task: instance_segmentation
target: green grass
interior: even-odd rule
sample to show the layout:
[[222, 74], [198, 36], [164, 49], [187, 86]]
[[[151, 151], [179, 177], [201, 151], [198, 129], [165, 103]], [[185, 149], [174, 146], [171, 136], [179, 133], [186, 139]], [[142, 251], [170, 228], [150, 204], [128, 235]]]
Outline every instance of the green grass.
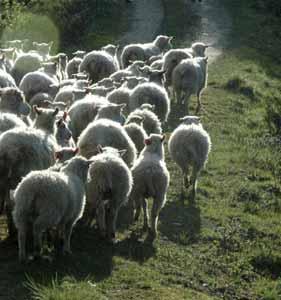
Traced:
[[[281, 204], [280, 166], [281, 156], [280, 145], [276, 145], [274, 137], [269, 136], [269, 130], [266, 118], [266, 107], [273, 94], [280, 97], [280, 68], [268, 54], [251, 46], [250, 40], [246, 38], [248, 31], [256, 27], [252, 17], [239, 43], [232, 49], [226, 49], [223, 55], [209, 67], [209, 84], [202, 97], [204, 109], [202, 113], [202, 122], [210, 134], [212, 141], [212, 149], [207, 166], [200, 176], [196, 204], [189, 203], [187, 192], [184, 205], [180, 201], [180, 172], [167, 153], [166, 159], [171, 176], [171, 183], [168, 195], [168, 202], [161, 212], [159, 223], [159, 237], [154, 245], [146, 244], [140, 236], [141, 221], [130, 230], [117, 233], [121, 241], [113, 247], [99, 240], [95, 230], [76, 228], [73, 235], [72, 243], [73, 257], [53, 258], [53, 262], [41, 261], [25, 266], [17, 264], [17, 251], [15, 245], [6, 240], [0, 241], [0, 295], [1, 299], [36, 299], [44, 300], [77, 299], [154, 299], [158, 300], [179, 299], [209, 300], [222, 299], [250, 299], [277, 300], [281, 298], [281, 224], [280, 220]], [[179, 111], [172, 106], [172, 112], [168, 126], [168, 135], [178, 124]], [[234, 29], [242, 32], [239, 24], [234, 22]], [[195, 98], [192, 98], [192, 112], [195, 108]], [[258, 39], [262, 40], [263, 36], [257, 35]]]

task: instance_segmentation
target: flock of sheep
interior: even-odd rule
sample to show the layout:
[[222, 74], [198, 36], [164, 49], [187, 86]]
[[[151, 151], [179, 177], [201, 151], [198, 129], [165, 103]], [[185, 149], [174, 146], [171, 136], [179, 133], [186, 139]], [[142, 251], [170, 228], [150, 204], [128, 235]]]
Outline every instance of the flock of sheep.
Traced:
[[[126, 212], [129, 222], [136, 222], [143, 208], [144, 228], [148, 233], [147, 239], [153, 241], [157, 235], [157, 224], [160, 211], [165, 205], [169, 181], [169, 173], [165, 163], [163, 126], [169, 117], [173, 95], [179, 105], [183, 105], [187, 115], [179, 120], [179, 125], [172, 133], [168, 142], [168, 149], [172, 158], [182, 170], [183, 178], [182, 189], [192, 187], [191, 197], [195, 200], [197, 179], [208, 158], [211, 146], [210, 137], [203, 127], [198, 116], [188, 114], [189, 100], [192, 93], [198, 97], [197, 113], [201, 108], [200, 95], [207, 83], [207, 59], [205, 52], [207, 45], [195, 42], [189, 49], [171, 49], [171, 37], [160, 35], [152, 42], [143, 44], [131, 44], [124, 47], [120, 56], [118, 47], [111, 44], [90, 52], [76, 51], [70, 61], [65, 53], [50, 54], [52, 44], [16, 40], [6, 42], [6, 47], [0, 50], [0, 214], [6, 212], [9, 235], [18, 235], [19, 261], [26, 261], [29, 257], [28, 245], [33, 241], [33, 257], [40, 256], [45, 238], [53, 242], [62, 241], [59, 249], [66, 253], [71, 251], [70, 240], [73, 227], [80, 218], [85, 226], [90, 226], [95, 218], [101, 237], [115, 242], [116, 222], [121, 207]], [[154, 198], [149, 219], [147, 198]]]

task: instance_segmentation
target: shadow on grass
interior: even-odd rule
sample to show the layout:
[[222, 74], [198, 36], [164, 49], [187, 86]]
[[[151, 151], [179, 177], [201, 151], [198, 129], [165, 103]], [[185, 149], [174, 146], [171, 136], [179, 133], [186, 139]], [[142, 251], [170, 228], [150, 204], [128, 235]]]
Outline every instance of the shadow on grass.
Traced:
[[161, 223], [159, 225], [159, 232], [168, 239], [173, 242], [186, 245], [191, 244], [197, 241], [200, 234], [201, 226], [200, 208], [193, 202], [189, 200], [187, 204], [183, 204], [180, 199], [175, 199], [172, 203], [172, 201], [167, 202], [165, 206], [162, 210], [160, 216]]
[[78, 226], [74, 230], [71, 243], [73, 253], [70, 257], [56, 256], [52, 252], [49, 258], [31, 262], [25, 265], [18, 263], [18, 257], [17, 242], [6, 239], [0, 241], [0, 280], [1, 284], [0, 289], [0, 299], [15, 299], [22, 300], [30, 297], [30, 292], [25, 286], [27, 278], [31, 278], [37, 283], [49, 286], [55, 277], [59, 281], [67, 276], [81, 281], [90, 278], [96, 282], [102, 281], [111, 275], [113, 268], [113, 256], [119, 256], [142, 263], [155, 254], [155, 249], [152, 245], [139, 240], [137, 236], [133, 234], [114, 245], [108, 243], [99, 239], [97, 231], [86, 227]]

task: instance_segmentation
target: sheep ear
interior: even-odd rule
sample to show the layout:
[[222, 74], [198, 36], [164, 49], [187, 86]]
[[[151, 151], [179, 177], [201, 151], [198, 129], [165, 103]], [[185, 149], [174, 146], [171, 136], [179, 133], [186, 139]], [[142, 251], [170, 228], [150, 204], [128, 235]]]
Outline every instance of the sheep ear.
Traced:
[[53, 113], [53, 116], [56, 116], [58, 114], [59, 110], [59, 109], [60, 108], [56, 107]]
[[170, 41], [172, 41], [174, 38], [174, 36], [171, 36], [167, 39]]
[[121, 157], [123, 157], [127, 151], [126, 149], [122, 149], [124, 150], [119, 150], [118, 152]]
[[33, 109], [36, 114], [39, 115], [43, 112], [42, 111], [37, 105], [33, 105]]
[[207, 56], [202, 59], [207, 63], [208, 61], [208, 57]]
[[154, 111], [155, 111], [155, 105], [152, 105], [151, 110]]
[[59, 119], [56, 123], [58, 127], [62, 124], [63, 120], [61, 119]]
[[103, 149], [101, 145], [99, 143], [97, 146], [98, 153], [103, 153]]
[[144, 144], [146, 145], [150, 145], [151, 144], [151, 140], [148, 138], [144, 140]]
[[79, 151], [79, 148], [77, 147], [73, 149], [73, 153], [76, 155]]
[[59, 160], [62, 159], [62, 151], [56, 151], [54, 155], [55, 155], [55, 159], [57, 160], [58, 158]]
[[166, 136], [164, 135], [166, 134], [162, 135], [161, 142], [163, 143], [165, 139]]

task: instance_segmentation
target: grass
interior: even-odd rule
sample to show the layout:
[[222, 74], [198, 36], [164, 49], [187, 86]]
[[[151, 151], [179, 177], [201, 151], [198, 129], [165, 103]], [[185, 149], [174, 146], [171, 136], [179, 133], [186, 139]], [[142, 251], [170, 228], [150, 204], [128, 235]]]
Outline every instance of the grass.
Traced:
[[[277, 95], [280, 85], [280, 66], [265, 52], [252, 46], [247, 32], [255, 29], [259, 20], [254, 11], [249, 9], [251, 21], [247, 20], [247, 31], [242, 31], [240, 26], [245, 24], [243, 17], [240, 24], [234, 22], [234, 31], [244, 32], [239, 43], [231, 49], [226, 49], [223, 55], [209, 67], [209, 84], [203, 95], [204, 112], [202, 112], [202, 122], [210, 134], [213, 146], [206, 169], [201, 174], [198, 187], [198, 196], [195, 205], [189, 202], [187, 192], [184, 205], [179, 201], [180, 187], [179, 177], [180, 173], [168, 154], [166, 159], [171, 176], [171, 181], [167, 203], [161, 212], [159, 223], [159, 237], [154, 245], [145, 244], [139, 234], [141, 222], [132, 229], [117, 233], [121, 241], [113, 247], [100, 241], [95, 230], [76, 228], [72, 238], [73, 257], [55, 258], [50, 262], [42, 261], [25, 266], [17, 264], [17, 250], [15, 244], [5, 239], [0, 241], [0, 299], [38, 299], [42, 300], [77, 299], [192, 299], [196, 300], [235, 299], [249, 299], [278, 300], [281, 296], [281, 226], [280, 219], [281, 205], [280, 164], [281, 158], [280, 145], [276, 145], [277, 138], [269, 135], [269, 129], [266, 120], [266, 108], [271, 95]], [[180, 112], [173, 108], [168, 127], [168, 135], [177, 125]], [[263, 40], [258, 28], [257, 40]], [[193, 98], [191, 111], [195, 109], [195, 98]], [[170, 17], [168, 22], [175, 22], [174, 17]], [[0, 236], [5, 237], [3, 228]]]

